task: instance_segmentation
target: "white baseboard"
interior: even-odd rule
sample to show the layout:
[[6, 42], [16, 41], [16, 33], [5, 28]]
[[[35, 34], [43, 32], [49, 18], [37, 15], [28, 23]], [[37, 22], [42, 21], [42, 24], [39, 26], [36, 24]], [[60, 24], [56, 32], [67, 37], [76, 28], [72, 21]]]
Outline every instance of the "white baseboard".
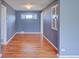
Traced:
[[41, 34], [41, 32], [15, 32], [18, 34]]
[[60, 56], [58, 57], [60, 58], [79, 58], [79, 55], [62, 55]]
[[16, 33], [6, 42], [1, 44], [6, 45], [13, 39], [13, 37], [18, 33]]
[[57, 50], [58, 50], [55, 46], [51, 41], [49, 41], [47, 37], [43, 35], [46, 40]]

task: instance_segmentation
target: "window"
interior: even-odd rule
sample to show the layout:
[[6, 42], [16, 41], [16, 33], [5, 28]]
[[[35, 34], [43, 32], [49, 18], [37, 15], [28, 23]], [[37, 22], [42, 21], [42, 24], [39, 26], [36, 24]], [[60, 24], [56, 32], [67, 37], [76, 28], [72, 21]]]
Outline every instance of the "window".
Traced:
[[37, 14], [21, 14], [21, 19], [28, 19], [26, 20], [31, 19], [37, 19]]
[[31, 15], [26, 15], [26, 19], [33, 19], [33, 16]]

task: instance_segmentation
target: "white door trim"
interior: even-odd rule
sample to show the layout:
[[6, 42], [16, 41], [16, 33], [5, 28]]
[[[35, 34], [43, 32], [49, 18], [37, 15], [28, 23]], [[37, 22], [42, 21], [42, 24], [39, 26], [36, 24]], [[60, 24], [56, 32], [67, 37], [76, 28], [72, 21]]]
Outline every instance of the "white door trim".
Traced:
[[43, 12], [41, 12], [41, 26], [40, 24], [41, 28], [41, 47], [43, 47]]
[[6, 21], [7, 15], [6, 16], [7, 10], [7, 9], [2, 3], [1, 6], [1, 40], [2, 42], [0, 43], [5, 44], [7, 40], [7, 19]]
[[41, 26], [40, 24], [41, 28], [41, 34], [43, 34], [43, 12], [41, 12]]

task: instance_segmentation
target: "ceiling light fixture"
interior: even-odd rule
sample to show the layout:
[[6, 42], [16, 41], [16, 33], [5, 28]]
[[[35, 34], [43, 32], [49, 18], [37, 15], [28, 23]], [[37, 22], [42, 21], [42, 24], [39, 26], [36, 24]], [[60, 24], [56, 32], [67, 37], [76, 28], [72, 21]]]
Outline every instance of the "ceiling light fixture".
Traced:
[[32, 9], [33, 5], [30, 3], [27, 4], [23, 7], [26, 7], [28, 9]]

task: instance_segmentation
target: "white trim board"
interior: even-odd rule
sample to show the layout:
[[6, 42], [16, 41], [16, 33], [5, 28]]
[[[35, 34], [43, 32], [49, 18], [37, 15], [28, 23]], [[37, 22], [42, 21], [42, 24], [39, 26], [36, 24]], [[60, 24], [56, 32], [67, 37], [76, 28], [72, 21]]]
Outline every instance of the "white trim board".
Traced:
[[6, 42], [7, 40], [7, 27], [6, 23], [7, 23], [6, 17], [6, 13], [7, 9], [2, 3], [1, 5], [1, 42], [2, 44]]
[[16, 32], [16, 34], [41, 34], [41, 32]]
[[41, 28], [41, 32], [43, 35], [43, 17], [44, 15], [43, 14], [45, 13], [41, 12], [41, 25], [40, 23]]
[[15, 33], [7, 42], [7, 44], [10, 42], [17, 33]]
[[79, 58], [79, 55], [59, 55], [59, 58]]
[[51, 41], [49, 41], [47, 37], [43, 35], [43, 37], [55, 48], [58, 52], [58, 50], [55, 46]]

